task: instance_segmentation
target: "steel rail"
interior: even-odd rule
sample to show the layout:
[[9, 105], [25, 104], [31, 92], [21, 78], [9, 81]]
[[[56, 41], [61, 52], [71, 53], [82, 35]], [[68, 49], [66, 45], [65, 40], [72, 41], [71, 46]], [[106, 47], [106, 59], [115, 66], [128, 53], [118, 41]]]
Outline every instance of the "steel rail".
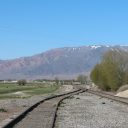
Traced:
[[128, 106], [128, 98], [125, 98], [113, 95], [108, 93], [109, 92], [101, 91], [95, 91], [91, 89], [86, 89], [86, 87], [76, 86], [75, 87], [77, 88], [88, 92], [92, 94], [97, 95], [101, 97], [107, 98], [112, 100], [115, 101], [125, 104], [127, 104]]
[[56, 98], [60, 97], [60, 99], [58, 103], [57, 104], [56, 109], [55, 107], [54, 117], [52, 118], [52, 122], [50, 126], [50, 128], [53, 128], [55, 124], [56, 116], [56, 115], [58, 108], [59, 105], [62, 100], [71, 96], [72, 95], [79, 94], [77, 93], [81, 93], [84, 91], [80, 89], [74, 89], [76, 90], [65, 93], [52, 96], [50, 96], [36, 103], [28, 108], [20, 114], [15, 117], [8, 122], [2, 126], [0, 124], [0, 128], [12, 128], [17, 124], [29, 114], [27, 113], [30, 113], [41, 104], [42, 104], [46, 101]]

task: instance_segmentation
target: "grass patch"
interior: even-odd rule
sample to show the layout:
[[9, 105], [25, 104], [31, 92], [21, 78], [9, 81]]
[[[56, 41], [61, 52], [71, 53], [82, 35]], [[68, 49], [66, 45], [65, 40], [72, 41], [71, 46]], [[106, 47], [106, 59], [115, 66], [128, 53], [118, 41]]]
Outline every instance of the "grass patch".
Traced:
[[[9, 84], [4, 83], [0, 83], [0, 99], [6, 99], [10, 98], [8, 99], [19, 98], [25, 98], [30, 97], [34, 95], [39, 95], [48, 93], [52, 93], [58, 89], [60, 87], [57, 85], [43, 84], [39, 83], [41, 84], [27, 84], [23, 86], [16, 84], [13, 83]], [[14, 93], [19, 92], [24, 94], [25, 95], [16, 94]]]
[[24, 86], [20, 86], [17, 84], [6, 84], [0, 83], [0, 94], [4, 94], [11, 93], [19, 91], [29, 90], [35, 88], [35, 86], [33, 85], [29, 85], [29, 84]]
[[53, 85], [49, 86], [51, 87], [40, 87], [31, 89], [30, 91], [26, 91], [27, 94], [36, 95], [44, 94], [49, 93], [51, 93], [57, 90], [59, 86]]

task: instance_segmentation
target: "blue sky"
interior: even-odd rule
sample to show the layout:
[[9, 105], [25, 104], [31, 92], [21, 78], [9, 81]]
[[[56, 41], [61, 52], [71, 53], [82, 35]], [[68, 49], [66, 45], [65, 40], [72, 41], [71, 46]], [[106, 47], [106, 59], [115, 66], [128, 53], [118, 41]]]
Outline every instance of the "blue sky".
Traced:
[[73, 46], [90, 45], [96, 45], [103, 44], [115, 45], [119, 44], [124, 45], [128, 45], [128, 0], [0, 0], [0, 44], [1, 48], [0, 53], [0, 59], [10, 59], [19, 57], [24, 56], [28, 56], [36, 54], [53, 48]]

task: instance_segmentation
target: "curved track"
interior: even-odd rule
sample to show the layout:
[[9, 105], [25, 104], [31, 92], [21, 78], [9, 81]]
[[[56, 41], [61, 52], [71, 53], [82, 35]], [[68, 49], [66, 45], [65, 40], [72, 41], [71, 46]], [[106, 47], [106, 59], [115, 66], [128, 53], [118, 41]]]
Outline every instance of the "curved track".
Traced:
[[53, 128], [54, 126], [55, 119], [57, 110], [58, 107], [60, 102], [64, 99], [70, 97], [72, 95], [83, 92], [81, 89], [74, 89], [76, 90], [66, 93], [57, 95], [49, 97], [37, 103], [30, 107], [25, 111], [19, 115], [15, 117], [13, 118], [15, 119], [10, 119], [10, 121], [6, 124], [0, 127], [3, 128]]
[[79, 86], [74, 91], [62, 94], [49, 97], [35, 104], [19, 115], [10, 120], [9, 123], [8, 123], [0, 127], [3, 128], [54, 128], [54, 124], [55, 124], [57, 110], [59, 105], [61, 101], [73, 95], [87, 91], [88, 92], [105, 98], [112, 99], [112, 100], [126, 104], [128, 104], [128, 100], [126, 98], [122, 98], [120, 97], [114, 96], [105, 92], [99, 91], [88, 90], [85, 88]]

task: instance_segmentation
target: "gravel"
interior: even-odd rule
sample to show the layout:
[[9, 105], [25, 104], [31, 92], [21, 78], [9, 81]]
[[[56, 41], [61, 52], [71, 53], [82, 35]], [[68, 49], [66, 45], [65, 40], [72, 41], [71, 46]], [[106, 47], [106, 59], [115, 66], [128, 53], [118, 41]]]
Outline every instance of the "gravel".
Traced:
[[49, 95], [41, 95], [39, 96], [34, 96], [30, 98], [22, 99], [12, 99], [8, 100], [10, 99], [6, 100], [0, 100], [0, 108], [4, 108], [4, 109], [8, 111], [6, 112], [0, 112], [0, 120], [1, 122], [6, 119], [11, 117], [12, 116], [17, 113], [20, 113], [25, 110], [29, 107], [36, 103], [36, 102], [41, 100], [48, 96]]
[[68, 99], [66, 99], [62, 102], [64, 103], [60, 105], [57, 115], [57, 119], [56, 121], [55, 128], [128, 128], [128, 121], [127, 123], [128, 117], [128, 106], [111, 100], [99, 97], [100, 96], [93, 95], [89, 93], [85, 92], [85, 93], [80, 94]]

